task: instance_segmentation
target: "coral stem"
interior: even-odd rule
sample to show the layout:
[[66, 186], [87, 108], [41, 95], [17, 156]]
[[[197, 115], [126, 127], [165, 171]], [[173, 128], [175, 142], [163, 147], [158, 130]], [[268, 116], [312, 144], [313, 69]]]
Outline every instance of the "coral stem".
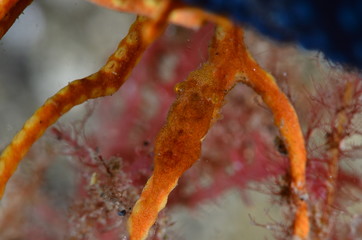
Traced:
[[259, 66], [251, 56], [241, 41], [240, 46], [241, 51], [240, 56], [243, 61], [240, 63], [242, 67], [239, 72], [240, 80], [249, 86], [260, 95], [265, 103], [270, 109], [274, 116], [274, 121], [284, 139], [290, 159], [291, 183], [292, 196], [296, 209], [293, 230], [294, 237], [298, 239], [307, 239], [309, 232], [309, 227], [308, 210], [306, 201], [308, 197], [305, 184], [306, 155], [305, 144], [303, 136], [296, 112], [286, 96], [278, 87], [273, 77]]
[[296, 113], [287, 98], [278, 87], [272, 76], [264, 71], [253, 59], [248, 52], [243, 41], [243, 31], [237, 27], [223, 25], [223, 27], [218, 27], [210, 48], [209, 59], [200, 69], [190, 74], [186, 81], [176, 86], [178, 96], [169, 113], [167, 121], [157, 138], [155, 148], [155, 169], [133, 210], [129, 222], [130, 240], [141, 240], [145, 239], [150, 228], [156, 220], [158, 212], [164, 208], [169, 194], [176, 185], [179, 178], [199, 157], [201, 148], [201, 142], [212, 123], [216, 118], [221, 107], [226, 93], [231, 89], [237, 80], [246, 84], [255, 90], [263, 99], [274, 115], [275, 123], [279, 129], [286, 143], [290, 159], [292, 197], [296, 208], [293, 232], [295, 238], [304, 239], [308, 238], [309, 228], [308, 212], [306, 202], [307, 194], [305, 188], [305, 178], [306, 154], [304, 140]]
[[149, 230], [154, 223], [158, 214], [164, 207], [167, 201], [168, 195], [172, 191], [181, 175], [199, 159], [201, 148], [201, 143], [208, 130], [216, 119], [224, 101], [224, 98], [228, 91], [233, 87], [236, 80], [233, 75], [226, 74], [224, 68], [228, 63], [228, 56], [233, 53], [232, 46], [228, 48], [224, 48], [230, 39], [222, 28], [218, 28], [209, 52], [210, 56], [208, 61], [198, 70], [192, 72], [184, 82], [178, 84], [175, 89], [178, 94], [177, 98], [172, 106], [168, 115], [167, 122], [157, 137], [155, 145], [155, 168], [152, 177], [150, 178], [133, 210], [129, 220], [130, 240], [141, 240], [146, 238]]
[[328, 239], [330, 234], [332, 218], [331, 214], [332, 214], [333, 205], [335, 201], [336, 194], [337, 188], [336, 190], [337, 181], [339, 173], [339, 162], [341, 157], [341, 153], [340, 144], [346, 134], [346, 128], [349, 124], [351, 120], [348, 115], [347, 111], [353, 100], [355, 92], [355, 87], [353, 83], [347, 80], [344, 90], [343, 95], [341, 100], [343, 105], [337, 115], [335, 121], [331, 121], [334, 125], [330, 134], [328, 141], [329, 147], [328, 152], [329, 158], [328, 165], [328, 169], [326, 187], [327, 192], [325, 201], [324, 202], [324, 207], [320, 221], [322, 225], [317, 227], [317, 234], [316, 239]]
[[24, 10], [27, 6], [31, 4], [32, 0], [2, 0], [0, 3], [0, 39], [2, 38], [18, 17]]
[[22, 128], [2, 153], [0, 157], [0, 196], [2, 196], [5, 188], [6, 183], [16, 169], [20, 161], [27, 152], [31, 146], [44, 132], [47, 128], [73, 107], [86, 101], [86, 100], [110, 95], [117, 91], [123, 84], [147, 47], [162, 33], [167, 24], [163, 16], [159, 17], [160, 22], [144, 17], [138, 17], [130, 29], [129, 33], [120, 43], [116, 51], [109, 58], [106, 64], [97, 72], [85, 78], [73, 81], [49, 99], [30, 117]]

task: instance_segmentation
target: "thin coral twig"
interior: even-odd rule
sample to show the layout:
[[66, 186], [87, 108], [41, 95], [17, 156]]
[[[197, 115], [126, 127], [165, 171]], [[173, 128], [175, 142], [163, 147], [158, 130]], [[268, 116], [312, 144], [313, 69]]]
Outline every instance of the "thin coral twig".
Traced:
[[12, 141], [2, 153], [0, 157], [0, 196], [2, 196], [5, 188], [6, 183], [16, 169], [20, 161], [27, 152], [31, 146], [44, 132], [47, 128], [73, 107], [90, 99], [111, 95], [119, 89], [123, 84], [147, 47], [162, 33], [167, 24], [164, 17], [169, 13], [160, 15], [159, 20], [154, 20], [144, 17], [138, 17], [133, 25], [132, 25], [128, 34], [120, 43], [114, 54], [110, 56], [106, 64], [97, 72], [85, 78], [71, 82], [57, 93], [46, 101], [44, 105], [37, 110], [27, 121], [20, 132], [14, 137]]
[[0, 39], [2, 38], [18, 17], [24, 10], [27, 6], [31, 4], [32, 0], [2, 0], [0, 3]]
[[273, 77], [259, 66], [248, 52], [243, 40], [243, 32], [240, 30], [235, 33], [234, 42], [237, 50], [233, 58], [228, 59], [229, 63], [225, 71], [229, 73], [234, 72], [239, 81], [249, 86], [258, 94], [262, 97], [265, 103], [270, 109], [274, 116], [274, 121], [280, 132], [286, 145], [290, 161], [291, 189], [293, 201], [296, 209], [293, 227], [293, 234], [295, 238], [302, 239], [307, 239], [309, 232], [309, 227], [308, 210], [306, 201], [308, 196], [305, 185], [306, 154], [304, 138], [301, 129], [296, 112], [286, 96], [278, 87]]
[[351, 82], [346, 82], [343, 94], [341, 97], [342, 105], [341, 111], [338, 112], [335, 121], [333, 121], [332, 131], [329, 135], [328, 143], [329, 145], [328, 153], [329, 157], [328, 166], [328, 177], [326, 185], [327, 194], [326, 198], [324, 202], [324, 208], [321, 217], [320, 222], [320, 226], [317, 226], [317, 234], [316, 239], [327, 239], [330, 233], [331, 225], [331, 219], [332, 207], [335, 201], [336, 193], [336, 187], [337, 181], [339, 174], [339, 163], [341, 156], [340, 144], [345, 136], [346, 126], [348, 126], [351, 120], [347, 114], [347, 110], [353, 100], [354, 95], [355, 91], [355, 85]]
[[238, 75], [241, 81], [249, 86], [260, 95], [265, 103], [271, 110], [274, 116], [274, 121], [284, 139], [290, 159], [291, 183], [292, 196], [296, 209], [293, 230], [294, 237], [300, 239], [307, 239], [309, 232], [309, 224], [307, 204], [306, 201], [308, 197], [305, 184], [306, 153], [304, 140], [303, 136], [296, 112], [286, 96], [278, 87], [273, 77], [260, 67], [250, 55], [242, 41], [239, 42], [239, 61], [235, 61], [235, 64], [240, 64]]

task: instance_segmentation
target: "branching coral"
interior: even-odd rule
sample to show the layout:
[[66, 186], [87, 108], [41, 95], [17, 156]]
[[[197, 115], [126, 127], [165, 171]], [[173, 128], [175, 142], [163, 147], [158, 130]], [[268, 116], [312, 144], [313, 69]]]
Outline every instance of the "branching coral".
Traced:
[[[197, 26], [207, 20], [215, 21], [218, 26], [213, 40], [210, 47], [209, 60], [199, 69], [191, 73], [187, 79], [176, 86], [178, 96], [169, 113], [166, 124], [157, 137], [155, 145], [154, 172], [145, 187], [140, 198], [133, 209], [129, 222], [130, 240], [137, 240], [145, 239], [150, 228], [154, 223], [160, 210], [165, 206], [169, 194], [177, 184], [178, 180], [183, 173], [194, 164], [200, 155], [202, 141], [212, 124], [218, 119], [225, 95], [229, 92], [236, 82], [241, 82], [246, 84], [256, 91], [273, 113], [275, 124], [279, 129], [285, 143], [290, 158], [291, 184], [292, 199], [295, 207], [295, 217], [293, 227], [293, 236], [300, 239], [307, 239], [309, 229], [307, 205], [306, 201], [308, 196], [305, 187], [305, 176], [306, 154], [304, 147], [304, 142], [296, 114], [288, 99], [279, 89], [272, 76], [264, 71], [250, 56], [243, 41], [243, 33], [241, 29], [221, 17], [205, 13], [197, 9], [184, 11], [185, 5], [168, 1], [138, 1], [130, 5], [129, 1], [123, 2], [115, 2], [110, 6], [137, 12], [151, 16], [153, 18], [138, 17], [125, 39], [121, 41], [117, 49], [100, 71], [85, 78], [72, 82], [48, 100], [25, 124], [23, 128], [3, 152], [0, 158], [1, 194], [4, 190], [6, 183], [30, 147], [44, 132], [55, 121], [74, 106], [80, 104], [89, 99], [110, 95], [120, 88], [146, 48], [162, 33], [169, 20], [189, 26]], [[187, 13], [191, 13], [193, 17], [191, 22], [182, 20]]]
[[[362, 135], [359, 130], [361, 112], [362, 112], [360, 100], [361, 93], [361, 82], [359, 77], [346, 73], [331, 73], [328, 83], [323, 83], [317, 87], [317, 93], [309, 97], [313, 109], [324, 109], [321, 111], [312, 113], [313, 117], [306, 132], [306, 139], [309, 151], [308, 156], [309, 160], [308, 175], [309, 189], [311, 200], [316, 203], [311, 209], [311, 237], [314, 239], [346, 239], [346, 235], [353, 235], [338, 230], [338, 227], [344, 222], [339, 219], [338, 208], [348, 213], [347, 207], [352, 207], [355, 201], [359, 201], [358, 195], [361, 188], [360, 181], [355, 172], [353, 165], [354, 160], [360, 158], [360, 143], [357, 139]], [[322, 140], [318, 142], [312, 139], [320, 134]], [[355, 236], [348, 238], [352, 240]], [[314, 172], [319, 172], [318, 176]], [[332, 83], [333, 88], [329, 87]]]
[[[153, 176], [151, 177], [133, 211], [130, 221], [131, 239], [144, 239], [147, 232], [154, 222], [158, 212], [164, 207], [169, 193], [175, 186], [180, 175], [191, 166], [200, 156], [200, 144], [209, 127], [215, 118], [223, 101], [224, 96], [233, 85], [233, 81], [238, 80], [247, 84], [257, 91], [274, 113], [276, 123], [285, 139], [291, 159], [292, 188], [297, 209], [294, 234], [302, 239], [308, 235], [308, 224], [305, 185], [305, 156], [304, 141], [299, 126], [297, 117], [287, 99], [279, 90], [271, 76], [263, 71], [252, 59], [242, 43], [243, 39], [242, 32], [236, 28], [230, 27], [225, 29], [218, 29], [210, 51], [210, 60], [199, 70], [191, 74], [186, 81], [176, 86], [179, 96], [176, 102], [171, 109], [168, 118], [168, 122], [162, 130], [156, 141], [155, 154], [155, 168]], [[202, 82], [209, 79], [213, 80], [209, 86]], [[133, 225], [141, 228], [134, 230]]]
[[41, 136], [48, 127], [52, 124], [62, 115], [68, 111], [74, 106], [80, 104], [89, 99], [114, 94], [124, 82], [139, 59], [143, 52], [162, 31], [165, 25], [161, 26], [154, 26], [155, 22], [145, 18], [139, 17], [131, 28], [129, 34], [120, 44], [117, 50], [109, 59], [105, 66], [98, 72], [86, 78], [74, 81], [60, 91], [46, 102], [25, 124], [22, 130], [17, 134], [12, 142], [4, 151], [1, 157], [2, 185], [1, 193], [3, 192], [5, 184], [8, 179], [15, 169], [18, 163], [28, 150], [31, 145]]

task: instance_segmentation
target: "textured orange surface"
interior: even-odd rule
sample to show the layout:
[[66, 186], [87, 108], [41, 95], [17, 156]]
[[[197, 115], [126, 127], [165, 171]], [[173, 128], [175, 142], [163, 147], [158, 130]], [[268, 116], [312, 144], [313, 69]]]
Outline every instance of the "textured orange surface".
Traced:
[[232, 75], [225, 74], [224, 68], [228, 63], [226, 60], [233, 51], [232, 48], [224, 49], [225, 44], [230, 36], [223, 34], [225, 30], [217, 29], [223, 37], [215, 37], [210, 50], [210, 59], [198, 70], [192, 72], [184, 82], [180, 83], [176, 86], [177, 98], [169, 112], [166, 123], [157, 137], [155, 145], [155, 168], [152, 176], [145, 187], [139, 200], [136, 204], [129, 219], [129, 224], [130, 240], [137, 240], [145, 239], [150, 228], [154, 223], [157, 217], [158, 212], [164, 208], [169, 194], [176, 185], [180, 176], [198, 160], [201, 152], [201, 142], [214, 121], [217, 119], [220, 109], [223, 104], [225, 95], [234, 85], [236, 78]]
[[304, 139], [296, 112], [286, 96], [281, 91], [278, 87], [273, 77], [262, 69], [252, 58], [246, 51], [242, 55], [244, 66], [244, 68], [239, 71], [247, 77], [241, 80], [252, 88], [262, 97], [264, 102], [271, 110], [274, 116], [275, 125], [279, 128], [280, 133], [286, 145], [289, 157], [290, 163], [291, 187], [293, 200], [296, 208], [296, 213], [294, 223], [293, 233], [301, 239], [306, 239], [309, 231], [309, 222], [308, 218], [307, 205], [306, 201], [308, 197], [305, 185], [306, 157], [306, 153]]
[[12, 9], [18, 2], [18, 0], [2, 0], [0, 3], [0, 19], [3, 19], [5, 15], [7, 15], [11, 8]]
[[155, 147], [155, 168], [152, 176], [145, 187], [139, 200], [135, 206], [129, 221], [129, 228], [131, 240], [140, 240], [145, 239], [150, 228], [156, 220], [158, 212], [164, 208], [169, 194], [176, 185], [179, 178], [200, 157], [201, 143], [203, 138], [212, 124], [217, 118], [220, 108], [223, 103], [224, 97], [237, 80], [248, 85], [261, 95], [264, 101], [273, 112], [275, 123], [284, 138], [289, 154], [291, 165], [292, 187], [296, 211], [293, 234], [301, 239], [307, 239], [309, 227], [307, 211], [307, 206], [304, 200], [306, 194], [305, 189], [305, 174], [306, 154], [304, 146], [304, 140], [299, 125], [297, 116], [287, 97], [281, 92], [271, 75], [267, 73], [252, 59], [243, 42], [243, 33], [240, 28], [228, 26], [223, 28], [219, 27], [217, 30], [210, 48], [210, 56], [208, 61], [198, 70], [190, 74], [186, 81], [175, 86], [178, 96], [169, 113], [166, 124], [158, 136]]
[[290, 163], [291, 186], [293, 200], [296, 210], [293, 231], [294, 236], [300, 239], [307, 239], [309, 231], [309, 225], [307, 205], [306, 201], [308, 197], [305, 185], [306, 157], [306, 153], [304, 139], [296, 112], [288, 99], [277, 85], [274, 79], [270, 74], [266, 72], [258, 65], [247, 51], [243, 41], [237, 41], [238, 48], [240, 49], [239, 54], [235, 61], [231, 61], [235, 66], [230, 65], [230, 68], [234, 68], [238, 69], [238, 76], [242, 82], [248, 85], [262, 97], [265, 104], [269, 107], [273, 114], [275, 124], [278, 128], [285, 144], [288, 152]]
[[[121, 42], [114, 54], [110, 56], [106, 64], [96, 73], [82, 79], [71, 82], [52, 97], [47, 100], [44, 105], [35, 112], [24, 125], [22, 130], [16, 135], [0, 156], [0, 195], [2, 196], [6, 183], [17, 167], [20, 161], [28, 151], [31, 146], [44, 132], [47, 128], [73, 107], [84, 102], [89, 99], [111, 95], [121, 87], [136, 64], [144, 51], [163, 31], [167, 23], [157, 24], [157, 28], [155, 28], [155, 22], [145, 17], [138, 17], [134, 24], [132, 25], [128, 34]], [[147, 38], [144, 36], [147, 31]], [[150, 27], [154, 31], [149, 31]]]
[[3, 36], [8, 30], [23, 11], [32, 1], [33, 0], [1, 0], [0, 3], [0, 40]]

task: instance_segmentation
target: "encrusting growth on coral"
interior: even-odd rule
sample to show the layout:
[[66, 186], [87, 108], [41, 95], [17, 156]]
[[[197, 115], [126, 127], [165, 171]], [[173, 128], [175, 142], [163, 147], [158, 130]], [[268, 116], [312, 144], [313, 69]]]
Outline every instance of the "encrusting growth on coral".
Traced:
[[[171, 108], [167, 118], [167, 122], [158, 135], [155, 145], [154, 170], [131, 214], [128, 225], [131, 240], [142, 240], [146, 238], [149, 230], [156, 220], [158, 214], [166, 204], [169, 193], [174, 189], [181, 175], [199, 159], [202, 141], [212, 124], [219, 118], [220, 110], [224, 103], [224, 97], [238, 81], [249, 86], [261, 96], [274, 115], [274, 120], [286, 145], [290, 160], [291, 189], [293, 201], [295, 208], [295, 216], [292, 233], [296, 239], [307, 239], [309, 230], [308, 212], [306, 200], [308, 196], [305, 187], [305, 177], [306, 155], [303, 136], [299, 125], [298, 118], [287, 97], [281, 92], [272, 76], [266, 72], [256, 63], [248, 52], [243, 40], [243, 31], [223, 18], [219, 18], [206, 13], [201, 14], [201, 10], [195, 10], [194, 14], [196, 21], [184, 25], [194, 26], [203, 22], [207, 19], [216, 21], [218, 25], [209, 50], [209, 60], [199, 69], [191, 73], [187, 79], [176, 86], [177, 98]], [[169, 20], [181, 21], [172, 14], [182, 5], [165, 1], [157, 1], [157, 11], [152, 10], [152, 18], [138, 17], [126, 37], [122, 40], [114, 54], [109, 58], [105, 66], [96, 73], [82, 79], [74, 81], [46, 101], [25, 124], [23, 128], [14, 138], [0, 157], [0, 195], [2, 195], [7, 182], [30, 147], [44, 132], [47, 128], [73, 107], [90, 99], [111, 95], [121, 87], [145, 50], [164, 30]], [[122, 7], [131, 10], [135, 10], [127, 5]], [[136, 2], [146, 4], [147, 0]], [[124, 1], [114, 1], [119, 4]]]

